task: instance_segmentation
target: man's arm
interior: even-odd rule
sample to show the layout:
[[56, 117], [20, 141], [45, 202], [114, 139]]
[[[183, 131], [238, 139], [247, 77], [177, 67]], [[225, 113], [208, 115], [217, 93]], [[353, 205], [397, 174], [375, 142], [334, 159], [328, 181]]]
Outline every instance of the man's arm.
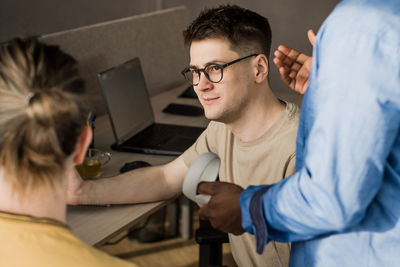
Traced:
[[69, 204], [114, 204], [137, 203], [156, 201], [170, 198], [181, 192], [182, 184], [188, 169], [181, 156], [169, 163], [164, 165], [136, 169], [111, 178], [84, 181], [78, 176], [69, 177], [68, 198]]

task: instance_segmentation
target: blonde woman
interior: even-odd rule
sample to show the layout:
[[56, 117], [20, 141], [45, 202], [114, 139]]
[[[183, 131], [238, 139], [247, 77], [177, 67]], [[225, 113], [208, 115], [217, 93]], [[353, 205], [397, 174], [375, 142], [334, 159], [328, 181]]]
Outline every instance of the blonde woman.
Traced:
[[66, 225], [66, 205], [68, 176], [74, 175], [74, 166], [82, 161], [92, 136], [90, 128], [85, 126], [85, 114], [82, 109], [79, 100], [83, 92], [83, 82], [78, 73], [76, 61], [57, 47], [43, 44], [34, 39], [15, 39], [0, 47], [0, 238], [0, 266], [131, 266], [130, 264], [99, 251], [84, 243], [74, 236]]

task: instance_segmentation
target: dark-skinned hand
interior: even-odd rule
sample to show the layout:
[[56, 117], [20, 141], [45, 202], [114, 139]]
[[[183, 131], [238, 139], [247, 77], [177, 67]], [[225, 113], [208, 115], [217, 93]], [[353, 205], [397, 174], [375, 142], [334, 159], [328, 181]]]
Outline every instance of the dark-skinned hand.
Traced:
[[240, 196], [244, 188], [234, 184], [223, 182], [201, 182], [198, 187], [198, 194], [212, 195], [208, 204], [202, 207], [199, 212], [199, 218], [209, 220], [213, 227], [221, 231], [238, 235], [242, 234], [244, 231], [241, 224], [241, 219]]
[[[282, 45], [281, 44], [274, 53], [274, 57], [275, 56], [273, 60], [279, 71], [282, 80], [290, 89], [304, 95], [309, 83], [309, 75], [312, 65], [312, 57], [298, 51], [292, 48]], [[308, 34], [308, 38], [311, 44], [314, 45], [315, 39], [315, 33], [310, 29], [307, 34]]]

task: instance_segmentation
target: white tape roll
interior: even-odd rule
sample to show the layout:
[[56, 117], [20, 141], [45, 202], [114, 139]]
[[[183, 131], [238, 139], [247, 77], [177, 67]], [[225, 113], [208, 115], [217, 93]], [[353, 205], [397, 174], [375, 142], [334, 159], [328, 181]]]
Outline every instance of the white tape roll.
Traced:
[[183, 194], [187, 197], [195, 202], [201, 207], [206, 204], [207, 204], [211, 197], [212, 196], [207, 195], [197, 194], [197, 187], [200, 182], [212, 182], [217, 179], [220, 165], [220, 161], [219, 157], [215, 154], [211, 152], [206, 153], [202, 154], [194, 161], [189, 170], [184, 180], [183, 187]]

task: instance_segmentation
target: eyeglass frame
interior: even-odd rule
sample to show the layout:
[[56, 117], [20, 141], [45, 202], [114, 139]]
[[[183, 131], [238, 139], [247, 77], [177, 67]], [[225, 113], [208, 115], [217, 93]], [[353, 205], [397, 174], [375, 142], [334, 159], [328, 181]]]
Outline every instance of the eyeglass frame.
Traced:
[[[198, 69], [193, 67], [187, 67], [181, 71], [181, 73], [184, 77], [186, 81], [187, 81], [194, 86], [197, 86], [200, 82], [201, 77], [201, 73], [202, 71], [209, 82], [214, 83], [219, 83], [223, 78], [223, 71], [225, 68], [234, 64], [248, 58], [259, 55], [259, 53], [255, 53], [250, 55], [234, 60], [224, 64], [213, 63], [209, 63], [203, 68]], [[221, 71], [221, 78], [217, 81], [212, 81], [209, 76], [205, 69], [212, 65], [215, 65], [219, 67]], [[185, 74], [186, 73], [190, 71], [190, 69], [194, 70], [198, 75], [199, 76], [198, 80], [199, 79], [198, 83], [194, 84], [193, 81], [189, 81]]]

